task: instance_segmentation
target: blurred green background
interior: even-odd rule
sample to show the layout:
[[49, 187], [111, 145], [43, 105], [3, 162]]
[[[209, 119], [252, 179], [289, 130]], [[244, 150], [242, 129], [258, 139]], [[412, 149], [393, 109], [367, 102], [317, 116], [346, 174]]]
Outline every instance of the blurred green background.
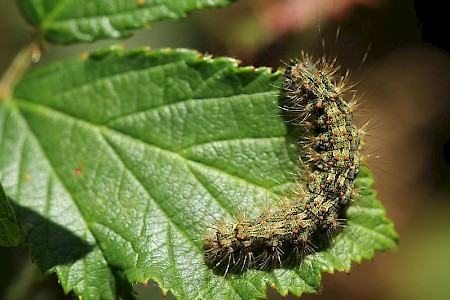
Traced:
[[[366, 152], [368, 165], [374, 173], [379, 199], [384, 205], [400, 236], [400, 246], [397, 252], [377, 253], [374, 260], [355, 264], [350, 273], [324, 274], [323, 291], [318, 295], [304, 295], [304, 299], [450, 299], [450, 154], [445, 153], [445, 146], [450, 147], [450, 60], [448, 49], [444, 49], [447, 36], [438, 31], [447, 29], [437, 24], [446, 20], [437, 16], [430, 17], [422, 4], [408, 0], [242, 0], [226, 9], [198, 11], [180, 22], [157, 22], [149, 29], [137, 31], [132, 38], [120, 42], [128, 48], [147, 46], [154, 48], [177, 47], [191, 48], [218, 56], [225, 55], [240, 59], [243, 65], [282, 67], [284, 62], [299, 56], [301, 50], [318, 55], [336, 56], [343, 69], [351, 69], [353, 80], [360, 82], [357, 88], [364, 96], [357, 114], [359, 125], [369, 120]], [[26, 252], [20, 249], [0, 248], [0, 298], [5, 299], [70, 299], [75, 297], [64, 295], [54, 275], [43, 277], [30, 261]], [[13, 0], [0, 0], [0, 74], [4, 72], [15, 55], [30, 39], [31, 30], [23, 20]], [[109, 40], [95, 43], [70, 46], [46, 45], [39, 66], [118, 42]], [[149, 282], [148, 286], [139, 285], [135, 287], [140, 299], [165, 299], [154, 282]], [[281, 299], [279, 295], [269, 289], [268, 299]]]

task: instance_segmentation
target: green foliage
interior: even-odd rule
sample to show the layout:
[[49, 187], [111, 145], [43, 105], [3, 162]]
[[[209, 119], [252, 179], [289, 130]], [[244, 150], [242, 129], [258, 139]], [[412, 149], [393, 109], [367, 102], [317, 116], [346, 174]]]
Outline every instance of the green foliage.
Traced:
[[[156, 280], [164, 290], [170, 290], [181, 299], [193, 299], [200, 295], [207, 299], [252, 298], [264, 296], [266, 282], [274, 285], [283, 295], [290, 291], [296, 294], [318, 291], [321, 271], [348, 270], [351, 262], [373, 257], [373, 250], [394, 249], [396, 237], [370, 187], [372, 181], [366, 171], [358, 177], [358, 188], [362, 191], [355, 207], [349, 210], [349, 224], [337, 238], [330, 250], [312, 255], [295, 270], [276, 270], [271, 273], [251, 271], [242, 276], [221, 277], [205, 266], [202, 239], [206, 231], [223, 218], [228, 220], [242, 212], [255, 216], [263, 207], [277, 204], [277, 191], [294, 184], [294, 175], [297, 162], [296, 149], [289, 140], [285, 123], [277, 106], [281, 73], [272, 74], [269, 69], [238, 68], [234, 60], [226, 58], [212, 59], [187, 50], [175, 50], [148, 52], [144, 50], [126, 52], [114, 48], [94, 53], [87, 61], [79, 58], [35, 70], [24, 77], [16, 88], [13, 98], [2, 104], [1, 113], [5, 126], [3, 136], [8, 142], [1, 145], [1, 170], [9, 169], [9, 173], [1, 176], [7, 180], [29, 175], [28, 179], [8, 190], [22, 210], [20, 221], [27, 230], [24, 236], [42, 270], [56, 270], [66, 290], [73, 289], [86, 300], [102, 294], [106, 299], [114, 296], [119, 271], [130, 282]], [[36, 241], [46, 241], [47, 247]]]
[[21, 238], [19, 228], [17, 223], [15, 214], [5, 193], [0, 183], [0, 246], [17, 246], [20, 242]]
[[[181, 299], [252, 299], [264, 297], [267, 283], [284, 295], [318, 292], [322, 271], [349, 270], [352, 261], [372, 258], [375, 250], [383, 251], [397, 247], [397, 236], [371, 186], [372, 180], [368, 170], [363, 167], [355, 183], [360, 195], [347, 212], [347, 225], [327, 249], [308, 256], [298, 267], [264, 272], [252, 270], [242, 275], [220, 276], [205, 265], [202, 238], [222, 220], [232, 221], [238, 215], [256, 216], [266, 207], [278, 205], [284, 191], [294, 189], [299, 163], [296, 137], [290, 136], [285, 122], [278, 107], [282, 73], [265, 68], [239, 67], [234, 59], [204, 57], [194, 51], [181, 49], [153, 51], [138, 49], [125, 52], [115, 45], [88, 55], [38, 68], [26, 74], [14, 88], [13, 94], [0, 101], [0, 176], [12, 201], [22, 232], [24, 245], [30, 249], [34, 259], [43, 272], [56, 272], [63, 288], [85, 299], [132, 298], [131, 283], [155, 280], [163, 291], [169, 291]], [[40, 29], [48, 39], [59, 42], [69, 42], [124, 36], [127, 29], [139, 27], [149, 20], [182, 16], [186, 12], [205, 5], [224, 5], [226, 1], [167, 1], [177, 9], [155, 9], [141, 15], [118, 0], [112, 6], [110, 1], [95, 1], [96, 6], [73, 1], [18, 1], [29, 22]], [[94, 23], [107, 15], [117, 16], [108, 20], [115, 28], [112, 32]], [[0, 205], [6, 209], [8, 218], [1, 216], [0, 221], [15, 219], [6, 199], [2, 194]], [[0, 241], [19, 234], [5, 234], [2, 228]], [[6, 244], [17, 244], [18, 240], [7, 240]], [[18, 227], [7, 225], [10, 233]], [[158, 1], [144, 1], [149, 5]]]
[[52, 0], [17, 0], [18, 4], [28, 22], [37, 29], [47, 39], [55, 43], [65, 44], [79, 42], [88, 42], [105, 38], [122, 38], [128, 36], [130, 30], [150, 26], [148, 22], [167, 19], [178, 19], [184, 17], [193, 10], [210, 7], [222, 7], [232, 3], [236, 0], [117, 0], [62, 0], [58, 1]]

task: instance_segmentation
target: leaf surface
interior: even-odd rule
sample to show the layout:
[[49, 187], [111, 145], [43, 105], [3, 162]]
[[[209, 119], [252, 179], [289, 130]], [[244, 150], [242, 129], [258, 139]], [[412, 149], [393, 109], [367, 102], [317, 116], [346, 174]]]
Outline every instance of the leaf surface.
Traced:
[[19, 228], [16, 219], [15, 213], [5, 193], [1, 184], [0, 185], [0, 246], [15, 246], [19, 245], [21, 238]]
[[127, 294], [121, 287], [129, 283], [155, 280], [164, 292], [169, 290], [180, 299], [252, 299], [265, 296], [266, 284], [273, 285], [282, 295], [318, 292], [321, 271], [349, 270], [351, 262], [371, 258], [375, 250], [395, 249], [397, 236], [371, 188], [372, 180], [367, 170], [362, 169], [356, 183], [361, 195], [348, 211], [348, 224], [336, 238], [328, 250], [309, 255], [297, 268], [264, 272], [252, 270], [242, 275], [220, 276], [204, 263], [203, 236], [222, 220], [232, 222], [237, 215], [257, 216], [264, 208], [278, 206], [281, 191], [294, 188], [299, 161], [296, 140], [290, 136], [278, 105], [282, 74], [266, 68], [239, 67], [234, 59], [202, 57], [194, 51], [180, 49], [149, 52], [141, 49], [126, 52], [113, 47], [97, 51], [87, 59], [77, 58], [37, 69], [25, 76], [16, 88], [13, 97], [1, 104], [0, 117], [4, 130], [0, 138], [0, 170], [7, 192], [14, 200], [27, 243], [40, 267], [45, 271], [56, 271], [65, 290], [73, 290], [84, 299], [113, 298], [119, 293]]
[[122, 38], [130, 35], [130, 30], [137, 29], [150, 26], [148, 22], [167, 19], [180, 19], [195, 10], [205, 8], [221, 7], [229, 5], [236, 0], [116, 0], [112, 1], [107, 0], [19, 0], [18, 4], [26, 20], [33, 26], [47, 39], [55, 43], [65, 44], [79, 42], [90, 42], [98, 39], [111, 38]]

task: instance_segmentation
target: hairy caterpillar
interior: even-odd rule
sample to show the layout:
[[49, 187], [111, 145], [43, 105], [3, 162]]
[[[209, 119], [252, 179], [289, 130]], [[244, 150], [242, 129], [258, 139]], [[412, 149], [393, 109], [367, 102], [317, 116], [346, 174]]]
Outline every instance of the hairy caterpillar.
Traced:
[[206, 262], [214, 268], [220, 269], [226, 274], [230, 272], [243, 272], [250, 268], [266, 270], [295, 263], [314, 250], [314, 239], [317, 235], [331, 232], [340, 227], [338, 216], [355, 195], [353, 183], [359, 169], [361, 136], [353, 122], [351, 109], [342, 96], [348, 90], [345, 86], [345, 77], [338, 82], [334, 76], [338, 68], [324, 59], [315, 60], [309, 56], [302, 53], [302, 59], [291, 63], [285, 72], [283, 84], [283, 88], [289, 102], [289, 112], [295, 115], [295, 125], [306, 132], [307, 139], [301, 142], [305, 151], [302, 156], [308, 175], [306, 184], [300, 183], [296, 198], [290, 200], [290, 205], [273, 212], [263, 214], [252, 220], [243, 220], [233, 224], [219, 225], [215, 232], [205, 237]]

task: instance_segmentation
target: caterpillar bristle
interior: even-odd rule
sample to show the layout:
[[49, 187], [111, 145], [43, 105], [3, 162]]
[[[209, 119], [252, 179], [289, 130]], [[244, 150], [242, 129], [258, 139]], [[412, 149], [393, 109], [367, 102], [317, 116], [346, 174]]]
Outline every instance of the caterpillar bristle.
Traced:
[[284, 76], [283, 88], [284, 102], [279, 107], [285, 114], [287, 123], [304, 136], [297, 142], [302, 153], [299, 160], [299, 172], [296, 190], [289, 194], [289, 200], [284, 201], [278, 210], [262, 209], [261, 215], [254, 219], [240, 218], [233, 224], [221, 224], [217, 226], [214, 234], [209, 234], [205, 240], [206, 262], [224, 275], [235, 273], [241, 274], [249, 269], [270, 270], [281, 267], [296, 267], [308, 255], [322, 249], [331, 243], [334, 237], [345, 224], [345, 219], [342, 215], [344, 210], [357, 196], [353, 182], [358, 172], [361, 161], [360, 151], [364, 129], [357, 130], [353, 122], [352, 110], [357, 106], [354, 95], [351, 103], [347, 103], [343, 97], [354, 93], [354, 85], [350, 84], [349, 70], [342, 76], [337, 76], [341, 69], [336, 64], [336, 57], [330, 60], [323, 57], [316, 59], [302, 51], [301, 58], [288, 64]]

